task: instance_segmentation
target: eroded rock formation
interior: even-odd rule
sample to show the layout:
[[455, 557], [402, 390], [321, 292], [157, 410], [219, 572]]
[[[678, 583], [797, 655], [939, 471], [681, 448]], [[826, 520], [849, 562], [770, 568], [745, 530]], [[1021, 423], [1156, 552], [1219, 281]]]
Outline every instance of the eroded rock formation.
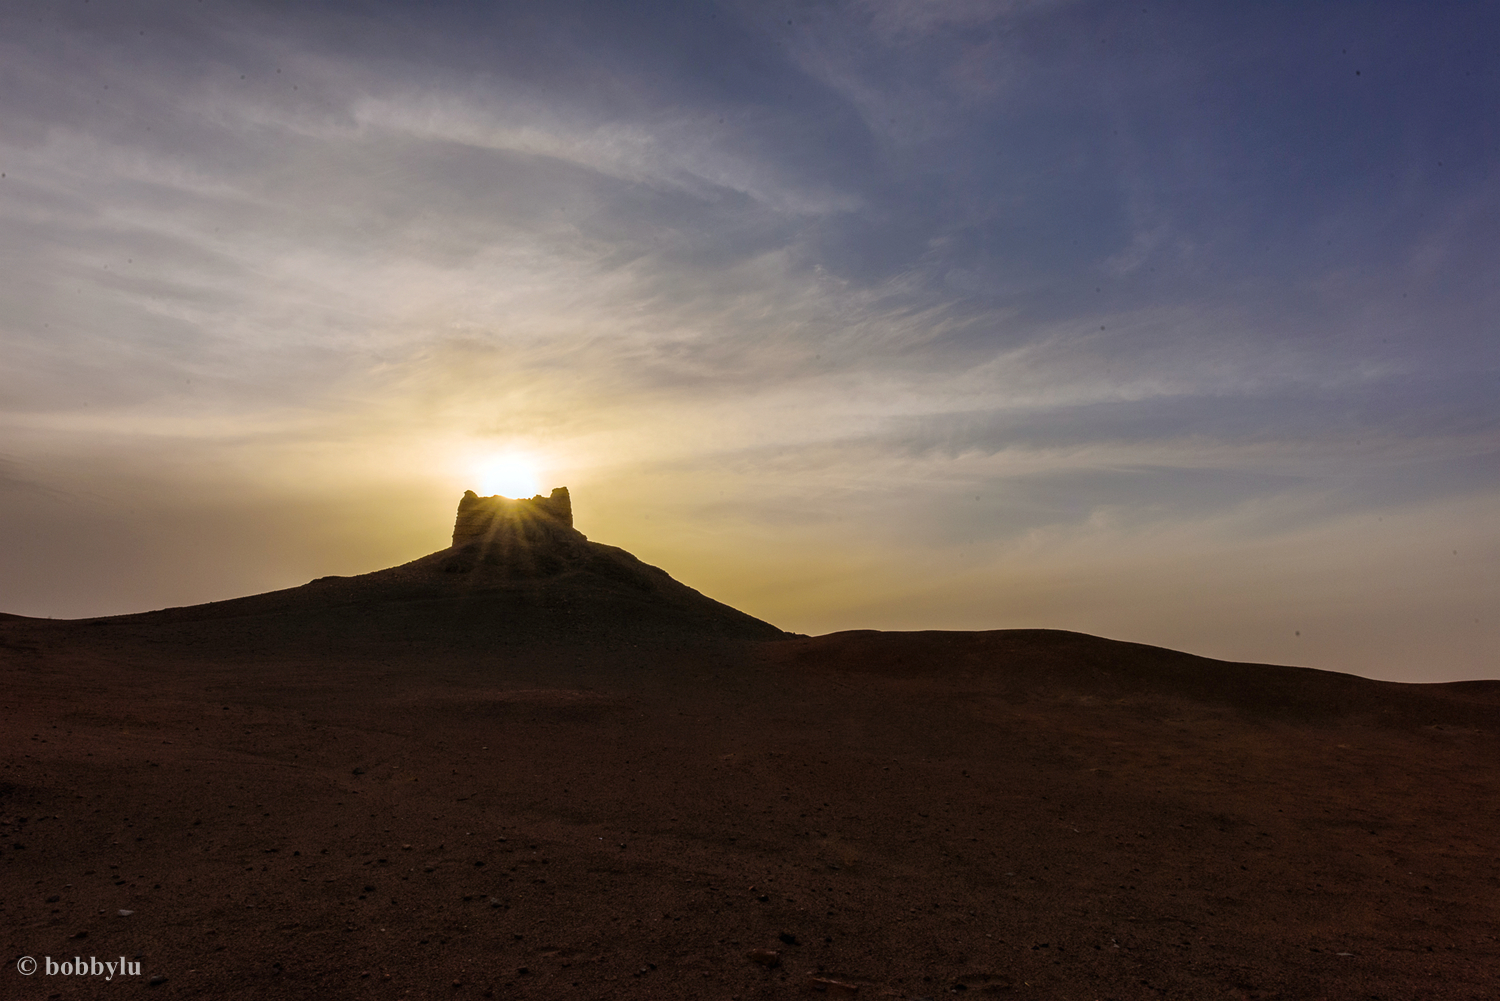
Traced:
[[444, 564], [447, 572], [466, 573], [481, 564], [517, 577], [545, 577], [587, 560], [588, 544], [585, 536], [572, 527], [571, 502], [567, 487], [558, 487], [547, 498], [540, 495], [527, 499], [512, 499], [501, 496], [481, 497], [467, 490], [459, 502], [453, 534], [452, 557]]
[[459, 502], [452, 541], [455, 548], [474, 542], [483, 542], [524, 523], [556, 522], [571, 530], [573, 523], [570, 495], [567, 487], [556, 487], [547, 498], [537, 495], [529, 499], [514, 499], [501, 496], [480, 497], [472, 490], [466, 491]]

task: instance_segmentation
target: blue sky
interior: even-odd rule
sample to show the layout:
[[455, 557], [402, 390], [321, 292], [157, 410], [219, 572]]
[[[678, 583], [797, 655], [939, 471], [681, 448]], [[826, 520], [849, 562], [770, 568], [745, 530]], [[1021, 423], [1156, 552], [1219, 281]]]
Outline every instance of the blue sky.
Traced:
[[545, 484], [571, 486], [582, 529], [786, 629], [1066, 627], [1226, 658], [1295, 663], [1413, 681], [1497, 676], [1500, 500], [1500, 15], [1476, 4], [1109, 4], [1081, 2], [607, 3], [67, 3], [8, 3], [0, 27], [0, 609], [70, 617], [197, 602], [391, 565], [443, 546], [456, 500], [487, 455], [528, 455]]

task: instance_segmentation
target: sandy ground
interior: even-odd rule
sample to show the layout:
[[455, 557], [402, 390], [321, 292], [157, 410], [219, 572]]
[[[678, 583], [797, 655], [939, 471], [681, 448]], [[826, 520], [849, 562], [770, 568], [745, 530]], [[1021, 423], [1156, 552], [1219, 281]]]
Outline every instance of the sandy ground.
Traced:
[[[488, 646], [437, 633], [386, 631], [377, 641], [313, 644], [262, 615], [187, 622], [161, 616], [69, 624], [0, 616], [0, 900], [3, 998], [689, 998], [990, 996], [1045, 999], [1495, 999], [1500, 993], [1500, 682], [1408, 687], [1313, 671], [1228, 664], [1062, 632], [851, 634], [761, 641], [683, 636], [570, 639], [566, 629]], [[140, 962], [135, 976], [21, 975], [21, 957]]]

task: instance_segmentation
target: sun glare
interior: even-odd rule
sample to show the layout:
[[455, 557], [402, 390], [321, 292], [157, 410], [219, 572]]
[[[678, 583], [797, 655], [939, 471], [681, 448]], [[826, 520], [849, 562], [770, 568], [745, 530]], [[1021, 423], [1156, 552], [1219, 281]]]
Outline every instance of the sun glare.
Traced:
[[511, 498], [529, 498], [543, 491], [535, 464], [529, 457], [515, 454], [505, 454], [488, 457], [477, 464], [476, 470], [478, 477], [477, 491], [482, 495], [499, 495]]

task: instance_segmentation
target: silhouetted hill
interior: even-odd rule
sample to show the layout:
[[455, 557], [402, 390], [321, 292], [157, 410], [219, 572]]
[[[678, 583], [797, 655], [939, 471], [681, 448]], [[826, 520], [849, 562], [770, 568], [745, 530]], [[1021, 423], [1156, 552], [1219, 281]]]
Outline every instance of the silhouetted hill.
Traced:
[[460, 505], [453, 546], [400, 566], [357, 576], [320, 578], [298, 587], [223, 601], [85, 621], [95, 630], [144, 635], [170, 628], [176, 637], [222, 637], [239, 651], [277, 649], [301, 645], [310, 649], [387, 647], [476, 650], [526, 643], [591, 643], [621, 640], [779, 639], [787, 635], [772, 625], [709, 598], [622, 549], [593, 542], [572, 527], [566, 488], [560, 488], [549, 498], [517, 501], [466, 494]]

